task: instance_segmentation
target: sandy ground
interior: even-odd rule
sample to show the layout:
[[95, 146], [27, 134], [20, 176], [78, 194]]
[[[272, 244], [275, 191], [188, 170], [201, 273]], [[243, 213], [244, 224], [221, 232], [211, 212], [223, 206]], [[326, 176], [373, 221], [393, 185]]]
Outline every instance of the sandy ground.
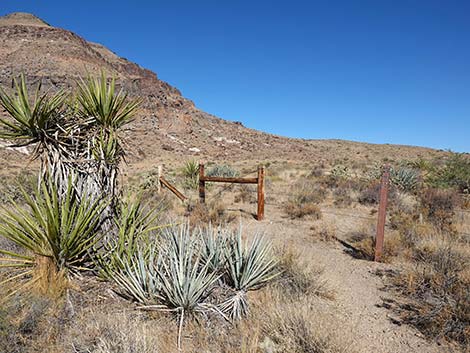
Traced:
[[[338, 242], [322, 242], [312, 236], [313, 231], [309, 228], [319, 221], [298, 220], [294, 221], [284, 218], [278, 205], [268, 205], [266, 209], [266, 219], [259, 222], [248, 216], [246, 212], [241, 213], [241, 218], [243, 229], [248, 232], [260, 231], [273, 238], [274, 242], [290, 243], [302, 251], [302, 256], [324, 270], [324, 277], [329, 285], [335, 292], [335, 298], [331, 303], [333, 309], [341, 320], [348, 323], [355, 341], [354, 345], [358, 352], [403, 352], [444, 352], [449, 351], [436, 343], [427, 341], [419, 332], [410, 326], [394, 324], [390, 318], [391, 312], [381, 306], [383, 298], [387, 297], [387, 293], [382, 289], [384, 285], [382, 278], [375, 273], [379, 269], [392, 269], [393, 265], [376, 263], [364, 260], [355, 259], [346, 252], [346, 248]], [[342, 238], [348, 229], [352, 230], [362, 225], [363, 220], [370, 217], [364, 210], [344, 211], [329, 213], [330, 209], [325, 209], [323, 221], [335, 226], [338, 238]]]

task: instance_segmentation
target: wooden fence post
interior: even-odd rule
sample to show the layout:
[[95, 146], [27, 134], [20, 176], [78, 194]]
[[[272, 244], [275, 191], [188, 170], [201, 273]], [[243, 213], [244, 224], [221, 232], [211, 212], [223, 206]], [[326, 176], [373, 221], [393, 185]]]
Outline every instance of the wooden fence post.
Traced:
[[258, 199], [257, 216], [257, 220], [260, 221], [264, 218], [264, 211], [265, 197], [264, 193], [265, 179], [265, 167], [263, 166], [259, 166], [258, 169], [258, 176], [257, 191]]
[[161, 191], [161, 180], [160, 182], [162, 175], [162, 167], [160, 164], [157, 168], [157, 193], [160, 193]]
[[204, 164], [199, 164], [199, 195], [200, 203], [205, 203], [205, 190], [204, 171]]
[[384, 240], [384, 236], [386, 217], [386, 212], [388, 197], [388, 193], [390, 174], [390, 168], [389, 164], [384, 166], [384, 171], [382, 176], [380, 194], [380, 201], [379, 206], [377, 227], [376, 234], [376, 244], [374, 261], [379, 262], [381, 258], [383, 252]]

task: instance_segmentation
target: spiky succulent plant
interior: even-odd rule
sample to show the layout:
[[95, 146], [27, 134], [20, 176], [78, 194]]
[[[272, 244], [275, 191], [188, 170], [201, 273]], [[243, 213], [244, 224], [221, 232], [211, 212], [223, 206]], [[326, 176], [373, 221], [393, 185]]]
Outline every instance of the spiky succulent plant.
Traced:
[[19, 205], [12, 201], [8, 207], [4, 207], [0, 215], [0, 235], [10, 240], [24, 251], [16, 253], [10, 251], [0, 250], [2, 266], [21, 269], [24, 276], [33, 275], [35, 269], [43, 259], [52, 265], [54, 272], [64, 271], [73, 273], [92, 268], [91, 254], [101, 238], [100, 229], [100, 215], [107, 205], [107, 200], [97, 200], [93, 201], [85, 196], [79, 197], [73, 186], [73, 181], [69, 179], [66, 195], [59, 195], [58, 189], [49, 181], [48, 183], [42, 182], [37, 191], [32, 196], [23, 191], [25, 206]]
[[237, 233], [232, 235], [226, 250], [226, 282], [236, 293], [220, 305], [221, 310], [234, 320], [239, 319], [248, 312], [247, 292], [258, 289], [274, 279], [280, 274], [277, 268], [278, 262], [273, 254], [271, 246], [261, 235], [256, 235], [251, 243], [243, 242], [241, 230]]
[[390, 177], [391, 182], [402, 190], [410, 192], [415, 190], [419, 184], [420, 174], [418, 170], [404, 167], [396, 169], [394, 168], [391, 170]]

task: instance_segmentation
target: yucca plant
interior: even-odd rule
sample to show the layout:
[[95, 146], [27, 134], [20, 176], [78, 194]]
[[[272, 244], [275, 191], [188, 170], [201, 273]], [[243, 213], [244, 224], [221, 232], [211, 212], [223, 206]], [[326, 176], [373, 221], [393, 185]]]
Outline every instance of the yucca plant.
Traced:
[[21, 248], [24, 252], [16, 253], [0, 249], [0, 253], [4, 255], [1, 266], [22, 269], [18, 276], [30, 276], [40, 264], [46, 262], [53, 273], [62, 272], [67, 276], [85, 270], [90, 270], [92, 266], [91, 254], [101, 238], [100, 231], [100, 215], [107, 205], [107, 200], [91, 200], [77, 195], [70, 178], [65, 196], [60, 197], [57, 188], [51, 183], [43, 182], [32, 196], [23, 191], [25, 206], [21, 206], [12, 201], [8, 207], [4, 207], [0, 216], [0, 235], [11, 241]]
[[33, 98], [30, 98], [24, 75], [21, 75], [19, 80], [14, 79], [15, 94], [8, 94], [0, 87], [0, 106], [10, 115], [11, 119], [0, 118], [0, 124], [3, 128], [0, 132], [0, 137], [13, 140], [15, 146], [23, 146], [38, 143], [37, 153], [55, 138], [52, 137], [57, 131], [58, 124], [64, 125], [61, 115], [63, 111], [64, 102], [66, 98], [66, 94], [62, 91], [52, 95], [45, 94], [40, 94], [41, 85], [38, 85]]
[[152, 307], [158, 309], [176, 312], [179, 316], [178, 348], [181, 348], [181, 337], [182, 329], [185, 317], [189, 315], [201, 314], [204, 315], [209, 311], [217, 311], [216, 307], [208, 302], [207, 299], [214, 288], [216, 281], [221, 276], [217, 272], [211, 271], [209, 262], [202, 263], [202, 253], [196, 238], [191, 237], [191, 232], [188, 225], [182, 225], [164, 230], [166, 242], [160, 249], [163, 255], [162, 265], [162, 269], [159, 273], [162, 286], [161, 293], [163, 299], [161, 304]]
[[134, 197], [129, 196], [127, 200], [122, 200], [118, 209], [117, 214], [114, 218], [116, 233], [106, 237], [107, 241], [103, 244], [103, 249], [96, 258], [102, 276], [109, 279], [112, 274], [123, 268], [124, 264], [132, 263], [136, 254], [148, 248], [148, 244], [156, 239], [156, 231], [166, 226], [158, 223], [160, 212], [157, 208], [150, 208], [142, 202], [140, 196]]
[[215, 228], [210, 224], [205, 228], [198, 229], [194, 236], [200, 239], [201, 245], [201, 250], [202, 262], [209, 265], [212, 272], [224, 273], [226, 262], [226, 254], [230, 233], [227, 229], [221, 227]]
[[165, 311], [173, 313], [177, 316], [179, 321], [178, 340], [178, 347], [181, 347], [181, 334], [185, 318], [196, 315], [205, 315], [211, 311], [221, 313], [216, 307], [207, 300], [221, 274], [211, 270], [210, 261], [204, 263], [201, 246], [198, 238], [194, 237], [187, 225], [181, 225], [163, 228], [162, 234], [157, 238], [159, 243], [144, 247], [140, 247], [130, 256], [117, 257], [121, 263], [112, 267], [107, 276], [119, 286], [119, 292], [124, 296], [142, 304], [141, 309]]
[[256, 235], [251, 243], [248, 244], [242, 240], [241, 228], [237, 234], [232, 235], [227, 247], [226, 256], [226, 283], [236, 292], [231, 297], [223, 302], [220, 306], [221, 310], [229, 316], [232, 320], [236, 320], [247, 314], [248, 310], [247, 292], [253, 290], [259, 289], [274, 279], [280, 274], [277, 268], [278, 262], [274, 256], [271, 246], [262, 236]]
[[136, 111], [140, 104], [139, 100], [130, 100], [127, 94], [122, 89], [116, 92], [115, 85], [115, 78], [112, 78], [109, 82], [104, 72], [102, 70], [100, 79], [95, 79], [89, 76], [87, 80], [81, 80], [78, 84], [78, 91], [77, 100], [79, 104], [79, 111], [82, 117], [87, 118], [93, 118], [99, 126], [107, 130], [116, 130], [133, 120]]
[[109, 81], [103, 71], [99, 79], [90, 77], [78, 83], [77, 93], [69, 101], [66, 94], [62, 92], [55, 94], [40, 94], [40, 84], [32, 97], [28, 93], [26, 79], [22, 75], [19, 81], [15, 80], [16, 91], [9, 94], [0, 89], [0, 104], [11, 117], [0, 119], [0, 137], [10, 139], [14, 146], [25, 145], [35, 145], [33, 157], [40, 157], [41, 163], [40, 178], [52, 181], [57, 187], [60, 198], [66, 193], [69, 177], [75, 180], [75, 188], [78, 193], [94, 199], [106, 196], [111, 201], [102, 216], [109, 231], [117, 204], [117, 178], [119, 163], [125, 157], [118, 130], [132, 120], [140, 102], [131, 99], [122, 91], [115, 92], [115, 79]]
[[199, 165], [197, 161], [193, 160], [188, 160], [190, 161], [186, 161], [182, 169], [182, 174], [184, 178], [184, 179], [183, 183], [185, 188], [190, 189], [194, 189], [198, 187], [198, 182], [199, 182], [198, 178], [199, 172]]
[[[142, 245], [137, 246], [135, 251], [130, 256], [116, 257], [114, 259], [115, 263], [110, 267], [106, 269], [107, 278], [118, 285], [120, 294], [125, 298], [134, 301], [143, 305], [154, 305], [163, 301], [163, 299], [160, 294], [162, 285], [158, 273], [160, 266], [161, 259], [156, 244], [146, 246]], [[100, 265], [107, 264], [101, 261]]]

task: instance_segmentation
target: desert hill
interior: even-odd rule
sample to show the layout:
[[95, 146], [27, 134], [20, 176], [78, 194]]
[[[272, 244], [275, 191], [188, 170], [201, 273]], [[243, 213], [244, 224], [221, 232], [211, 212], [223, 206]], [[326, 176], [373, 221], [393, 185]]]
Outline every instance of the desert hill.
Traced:
[[[13, 13], [0, 18], [0, 86], [11, 87], [12, 78], [23, 72], [32, 85], [41, 82], [44, 89], [72, 88], [79, 77], [97, 73], [102, 69], [116, 77], [120, 85], [132, 95], [143, 98], [143, 106], [137, 119], [129, 127], [127, 132], [131, 153], [129, 159], [132, 163], [154, 164], [161, 160], [185, 157], [212, 160], [249, 160], [253, 161], [274, 160], [287, 160], [307, 162], [321, 161], [331, 163], [336, 160], [356, 161], [360, 163], [366, 163], [387, 158], [395, 159], [423, 157], [428, 158], [436, 156], [443, 152], [426, 148], [394, 145], [378, 145], [337, 140], [306, 140], [281, 137], [246, 128], [240, 123], [223, 120], [198, 109], [193, 102], [183, 97], [179, 90], [158, 78], [156, 74], [117, 55], [102, 45], [90, 42], [67, 30], [54, 27], [33, 15], [25, 13]], [[2, 160], [9, 165], [21, 164], [26, 155], [3, 149], [1, 151]]]

